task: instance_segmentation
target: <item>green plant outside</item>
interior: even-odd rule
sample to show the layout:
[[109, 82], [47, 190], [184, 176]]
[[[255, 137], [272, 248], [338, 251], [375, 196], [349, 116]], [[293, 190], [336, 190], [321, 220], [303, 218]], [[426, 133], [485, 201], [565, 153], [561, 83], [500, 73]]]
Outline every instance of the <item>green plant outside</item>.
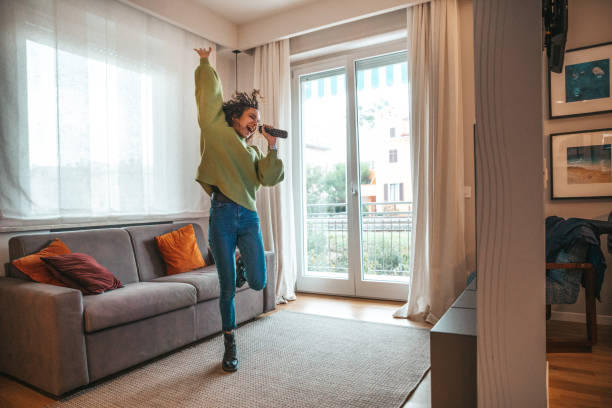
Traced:
[[[409, 276], [409, 270], [410, 262], [409, 253], [410, 231], [371, 231], [363, 233], [363, 265], [364, 273], [370, 275], [403, 276]], [[344, 273], [348, 270], [348, 243], [346, 231], [323, 231], [309, 228], [307, 235], [307, 246], [308, 270]]]

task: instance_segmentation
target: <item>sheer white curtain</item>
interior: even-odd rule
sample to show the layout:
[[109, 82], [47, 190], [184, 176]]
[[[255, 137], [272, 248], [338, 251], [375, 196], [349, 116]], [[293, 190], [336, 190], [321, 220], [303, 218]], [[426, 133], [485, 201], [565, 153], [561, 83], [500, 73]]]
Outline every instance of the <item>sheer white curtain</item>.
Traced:
[[[295, 219], [293, 209], [293, 194], [290, 156], [294, 140], [290, 134], [288, 139], [281, 139], [277, 142], [279, 156], [284, 162], [285, 179], [278, 185], [270, 188], [266, 187], [260, 189], [257, 194], [257, 203], [265, 249], [274, 251], [277, 255], [277, 269], [276, 296], [277, 304], [296, 299], [294, 290], [297, 272], [295, 233]], [[263, 98], [260, 110], [262, 122], [286, 130], [291, 129], [289, 40], [282, 40], [261, 46], [256, 48], [254, 62], [254, 87], [261, 91]], [[267, 141], [258, 133], [253, 142], [264, 152], [267, 152]]]
[[434, 324], [451, 304], [465, 284], [466, 272], [464, 237], [463, 159], [462, 108], [460, 74], [460, 50], [457, 0], [433, 0], [427, 3], [407, 8], [408, 58], [408, 75], [410, 87], [410, 111], [412, 171], [414, 195], [412, 240], [411, 274], [410, 289], [407, 303], [396, 312], [393, 316], [421, 319]]
[[57, 223], [97, 219], [136, 219], [157, 214], [161, 215], [199, 213], [207, 206], [202, 190], [194, 180], [199, 159], [199, 134], [193, 90], [193, 75], [198, 59], [192, 49], [211, 45], [208, 41], [114, 0], [47, 0], [5, 0], [0, 5], [0, 141], [0, 210], [4, 218], [0, 224], [42, 219]]

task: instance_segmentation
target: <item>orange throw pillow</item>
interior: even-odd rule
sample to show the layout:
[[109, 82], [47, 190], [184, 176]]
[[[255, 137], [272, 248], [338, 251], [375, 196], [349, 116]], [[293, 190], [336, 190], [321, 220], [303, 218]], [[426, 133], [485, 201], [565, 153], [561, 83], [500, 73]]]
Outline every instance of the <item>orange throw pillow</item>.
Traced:
[[16, 259], [11, 262], [14, 266], [33, 280], [37, 282], [51, 284], [59, 286], [66, 286], [66, 285], [54, 277], [52, 273], [48, 269], [46, 265], [42, 260], [41, 257], [48, 257], [60, 255], [70, 254], [71, 252], [67, 246], [59, 239], [56, 238], [46, 247], [39, 252]]
[[157, 245], [166, 264], [166, 269], [167, 275], [177, 274], [204, 267], [206, 264], [198, 247], [193, 226], [190, 224], [179, 229], [163, 235], [155, 237]]

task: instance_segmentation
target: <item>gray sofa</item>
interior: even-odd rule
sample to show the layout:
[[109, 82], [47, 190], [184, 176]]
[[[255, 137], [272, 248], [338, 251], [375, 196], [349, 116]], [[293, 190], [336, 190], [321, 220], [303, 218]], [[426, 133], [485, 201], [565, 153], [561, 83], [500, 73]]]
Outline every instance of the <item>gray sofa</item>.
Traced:
[[[108, 269], [124, 284], [123, 288], [85, 297], [78, 290], [34, 282], [10, 264], [6, 265], [7, 277], [0, 277], [0, 371], [48, 393], [58, 396], [132, 366], [221, 331], [221, 324], [218, 306], [219, 286], [215, 265], [182, 274], [166, 276], [164, 263], [153, 238], [188, 224], [157, 225], [24, 235], [13, 237], [9, 242], [9, 254], [11, 260], [39, 251], [54, 238], [59, 238], [74, 252], [87, 253]], [[238, 324], [275, 308], [275, 256], [267, 251], [267, 287], [262, 291], [251, 291], [246, 283], [236, 294], [236, 316]], [[206, 256], [207, 241], [200, 226], [193, 223], [201, 253]]]

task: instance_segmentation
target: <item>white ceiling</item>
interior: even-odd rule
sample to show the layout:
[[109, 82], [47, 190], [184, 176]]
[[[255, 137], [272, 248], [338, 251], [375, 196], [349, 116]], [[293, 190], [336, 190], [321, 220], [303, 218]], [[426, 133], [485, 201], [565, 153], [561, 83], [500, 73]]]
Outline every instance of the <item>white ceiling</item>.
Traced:
[[318, 1], [319, 0], [194, 0], [198, 3], [235, 24], [239, 25], [242, 24], [252, 22], [256, 20], [287, 11], [293, 8]]
[[346, 23], [402, 9], [429, 0], [173, 0], [118, 0], [141, 10], [224, 47], [245, 50], [277, 40], [289, 38]]

